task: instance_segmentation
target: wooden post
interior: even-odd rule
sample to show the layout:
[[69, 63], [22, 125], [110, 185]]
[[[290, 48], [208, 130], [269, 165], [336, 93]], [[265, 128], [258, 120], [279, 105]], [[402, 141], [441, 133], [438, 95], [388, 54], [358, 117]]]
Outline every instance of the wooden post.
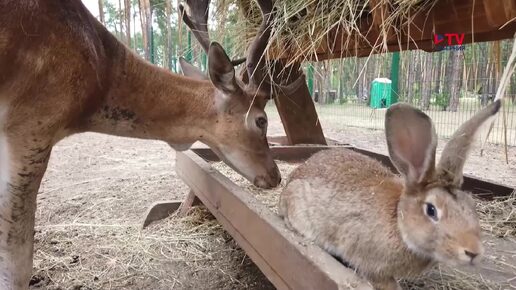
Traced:
[[160, 201], [155, 203], [150, 207], [145, 216], [142, 226], [143, 229], [152, 223], [152, 222], [164, 219], [170, 216], [175, 212], [179, 210], [178, 215], [182, 216], [186, 215], [191, 208], [193, 206], [201, 204], [200, 200], [199, 200], [192, 189], [183, 201], [174, 200], [170, 201]]
[[327, 144], [318, 117], [304, 74], [299, 65], [295, 65], [285, 71], [283, 65], [277, 61], [275, 71], [283, 72], [279, 75], [275, 75], [275, 83], [280, 84], [287, 84], [285, 85], [279, 85], [275, 91], [274, 100], [286, 133], [289, 145], [302, 144]]
[[190, 190], [189, 194], [187, 196], [183, 202], [182, 202], [180, 207], [179, 210], [179, 215], [183, 216], [186, 215], [193, 206], [201, 204], [200, 200], [198, 198], [193, 190]]

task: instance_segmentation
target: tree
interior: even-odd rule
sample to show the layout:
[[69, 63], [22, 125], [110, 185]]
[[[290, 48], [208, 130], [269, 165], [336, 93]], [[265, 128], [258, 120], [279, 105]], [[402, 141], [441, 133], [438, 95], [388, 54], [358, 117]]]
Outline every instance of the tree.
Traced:
[[423, 72], [422, 94], [421, 99], [421, 108], [424, 110], [428, 110], [430, 105], [430, 101], [432, 93], [432, 82], [433, 76], [432, 78], [433, 70], [433, 54], [431, 53], [426, 53], [425, 56]]
[[99, 19], [102, 24], [105, 25], [104, 10], [104, 0], [98, 0], [99, 12]]
[[126, 38], [126, 42], [128, 46], [131, 46], [131, 0], [124, 0], [124, 9], [125, 18]]
[[124, 11], [122, 7], [122, 4], [121, 0], [118, 0], [118, 16], [119, 22], [120, 36], [120, 40], [125, 42], [125, 37], [123, 32], [124, 30], [123, 26], [124, 20]]
[[451, 69], [449, 77], [449, 89], [448, 91], [450, 95], [449, 103], [448, 107], [449, 111], [456, 112], [459, 106], [460, 91], [462, 83], [461, 76], [462, 78], [463, 60], [463, 52], [458, 50], [452, 50], [450, 54], [451, 65]]
[[171, 27], [171, 15], [172, 5], [171, 0], [165, 0], [165, 4], [166, 24], [166, 38], [165, 61], [165, 66], [170, 69], [171, 67], [171, 61], [170, 59], [172, 54], [171, 49], [172, 34]]
[[434, 66], [435, 70], [434, 74], [435, 86], [433, 91], [438, 94], [442, 92], [441, 80], [442, 70], [442, 63], [443, 53], [437, 53], [438, 57], [438, 61], [436, 66]]
[[416, 71], [417, 56], [418, 54], [413, 51], [409, 51], [408, 53], [409, 57], [407, 67], [407, 77], [406, 90], [405, 95], [406, 93], [406, 99], [408, 103], [413, 103], [414, 92], [413, 91], [414, 84], [415, 82], [416, 74], [415, 69]]
[[150, 38], [152, 31], [151, 27], [152, 23], [152, 13], [149, 0], [139, 0], [140, 12], [140, 16], [141, 24], [143, 39], [144, 54], [146, 59], [150, 61]]

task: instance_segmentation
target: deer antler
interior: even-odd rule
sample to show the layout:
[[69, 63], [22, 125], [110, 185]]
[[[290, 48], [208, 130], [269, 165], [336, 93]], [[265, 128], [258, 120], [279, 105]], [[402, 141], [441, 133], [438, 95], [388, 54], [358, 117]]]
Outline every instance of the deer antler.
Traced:
[[[186, 0], [187, 12], [182, 4], [179, 5], [179, 9], [182, 16], [183, 21], [190, 29], [193, 33], [195, 37], [201, 45], [205, 52], [207, 53], [210, 45], [210, 40], [207, 21], [208, 21], [210, 0]], [[235, 66], [240, 65], [246, 61], [246, 58], [241, 58], [237, 59], [230, 62]]]
[[249, 83], [254, 85], [257, 87], [261, 87], [265, 90], [270, 90], [270, 82], [264, 80], [265, 68], [265, 57], [263, 54], [267, 46], [271, 33], [271, 25], [273, 17], [273, 4], [272, 0], [256, 0], [262, 13], [262, 23], [254, 39], [248, 49], [246, 65], [247, 71], [249, 78]]
[[209, 6], [210, 0], [186, 0], [186, 4], [188, 8], [187, 12], [182, 4], [179, 5], [179, 9], [182, 16], [184, 22], [190, 29], [205, 51], [206, 53], [209, 49], [210, 41], [207, 23], [209, 12]]

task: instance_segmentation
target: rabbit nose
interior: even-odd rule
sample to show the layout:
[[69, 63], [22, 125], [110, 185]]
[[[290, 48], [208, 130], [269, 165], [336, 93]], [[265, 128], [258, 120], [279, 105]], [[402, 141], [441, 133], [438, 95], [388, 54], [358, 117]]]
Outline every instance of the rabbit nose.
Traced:
[[472, 260], [480, 254], [472, 252], [471, 252], [467, 250], [464, 251], [467, 256], [471, 258], [471, 260]]

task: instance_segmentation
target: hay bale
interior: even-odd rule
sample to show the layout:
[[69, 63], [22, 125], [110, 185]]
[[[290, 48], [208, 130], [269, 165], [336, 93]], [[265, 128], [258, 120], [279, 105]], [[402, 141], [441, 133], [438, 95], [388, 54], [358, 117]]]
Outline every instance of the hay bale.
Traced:
[[[387, 40], [400, 39], [400, 27], [410, 23], [416, 14], [422, 13], [434, 5], [439, 0], [378, 0], [374, 1], [364, 0], [325, 0], [321, 1], [307, 0], [275, 0], [276, 16], [272, 24], [272, 33], [269, 45], [266, 51], [270, 55], [281, 56], [291, 62], [301, 62], [314, 56], [322, 44], [330, 48], [337, 42], [344, 44], [366, 41], [379, 52], [386, 51]], [[228, 15], [228, 7], [235, 7], [238, 11], [238, 24], [237, 29], [231, 37], [235, 38], [240, 52], [244, 52], [256, 34], [261, 23], [261, 14], [254, 0], [222, 0], [217, 2], [218, 9], [215, 13], [219, 17], [219, 23], [224, 23], [220, 18]], [[366, 17], [382, 7], [387, 7], [390, 11], [383, 20], [381, 26], [374, 28], [379, 30], [379, 38], [375, 41], [367, 40], [365, 35], [364, 27], [360, 27], [360, 19]], [[346, 32], [343, 39], [338, 39], [335, 33], [336, 29]]]

